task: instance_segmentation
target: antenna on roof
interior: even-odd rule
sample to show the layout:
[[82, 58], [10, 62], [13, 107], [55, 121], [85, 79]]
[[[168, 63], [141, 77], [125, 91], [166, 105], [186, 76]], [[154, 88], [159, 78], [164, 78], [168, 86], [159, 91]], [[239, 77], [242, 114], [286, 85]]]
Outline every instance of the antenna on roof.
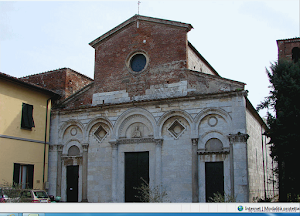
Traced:
[[139, 6], [141, 2], [139, 0], [138, 2], [138, 16], [139, 14]]

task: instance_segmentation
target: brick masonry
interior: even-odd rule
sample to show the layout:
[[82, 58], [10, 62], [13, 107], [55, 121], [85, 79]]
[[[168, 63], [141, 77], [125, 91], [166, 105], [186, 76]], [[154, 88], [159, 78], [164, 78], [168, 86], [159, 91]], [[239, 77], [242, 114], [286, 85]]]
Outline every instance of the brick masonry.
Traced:
[[76, 92], [80, 90], [85, 86], [89, 84], [94, 80], [90, 78], [73, 70], [69, 68], [63, 68], [43, 73], [28, 76], [20, 78], [22, 80], [28, 82], [33, 83], [40, 86], [54, 91], [60, 95], [62, 100], [67, 98]]
[[278, 59], [285, 59], [292, 60], [292, 52], [293, 48], [298, 47], [300, 50], [300, 39], [299, 37], [297, 38], [285, 39], [281, 40], [277, 40], [278, 52]]
[[[180, 69], [186, 68], [187, 52], [187, 42], [186, 29], [182, 28], [169, 27], [163, 24], [152, 23], [140, 20], [138, 28], [136, 22], [116, 33], [95, 46], [95, 93], [104, 92], [111, 92], [115, 91], [126, 90], [130, 97], [145, 94], [145, 89], [149, 89], [150, 86], [161, 84], [171, 83], [180, 81]], [[132, 73], [127, 63], [131, 54], [137, 51], [143, 51], [148, 56], [149, 60], [146, 70], [143, 73], [137, 74]]]

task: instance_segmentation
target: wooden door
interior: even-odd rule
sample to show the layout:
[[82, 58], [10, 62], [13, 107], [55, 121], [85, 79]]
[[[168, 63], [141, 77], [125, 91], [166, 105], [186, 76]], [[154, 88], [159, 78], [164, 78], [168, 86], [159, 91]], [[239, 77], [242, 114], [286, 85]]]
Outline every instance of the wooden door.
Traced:
[[74, 165], [76, 166], [67, 166], [67, 202], [78, 202], [78, 187], [79, 169], [79, 165]]
[[125, 202], [141, 202], [139, 198], [136, 196], [140, 196], [137, 189], [134, 188], [142, 187], [141, 186], [143, 182], [142, 177], [148, 184], [149, 182], [149, 152], [127, 152], [129, 153], [125, 153]]
[[224, 179], [223, 162], [206, 162], [205, 165], [205, 175], [206, 195], [206, 202], [211, 202], [210, 197], [214, 197], [214, 193], [219, 193], [224, 196]]

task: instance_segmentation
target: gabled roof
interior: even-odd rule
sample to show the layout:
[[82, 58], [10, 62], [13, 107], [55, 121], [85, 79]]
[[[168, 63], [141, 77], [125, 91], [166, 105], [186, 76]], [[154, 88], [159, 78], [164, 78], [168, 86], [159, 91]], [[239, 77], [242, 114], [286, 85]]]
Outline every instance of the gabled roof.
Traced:
[[61, 96], [60, 95], [53, 91], [42, 87], [38, 85], [24, 81], [15, 77], [9, 75], [4, 73], [0, 72], [0, 79], [1, 79], [12, 82], [25, 86], [28, 88], [30, 88], [44, 93], [47, 94], [51, 95], [57, 98]]
[[122, 23], [106, 33], [99, 37], [93, 41], [88, 44], [93, 47], [94, 47], [100, 42], [114, 34], [119, 31], [125, 28], [131, 24], [139, 20], [141, 21], [145, 21], [155, 23], [167, 25], [175, 27], [185, 28], [187, 32], [191, 30], [193, 28], [191, 24], [183, 23], [181, 22], [168, 20], [150, 17], [138, 15], [134, 15], [134, 16]]
[[72, 69], [67, 67], [63, 67], [65, 68], [60, 68], [53, 70], [39, 73], [35, 74], [28, 75], [23, 77], [21, 77], [19, 78], [25, 80], [26, 78], [31, 77], [38, 75], [38, 76], [43, 74], [47, 74], [54, 73], [64, 70], [66, 71], [68, 70], [73, 73], [83, 77], [83, 78], [88, 79], [92, 81], [93, 81], [93, 79], [87, 76]]

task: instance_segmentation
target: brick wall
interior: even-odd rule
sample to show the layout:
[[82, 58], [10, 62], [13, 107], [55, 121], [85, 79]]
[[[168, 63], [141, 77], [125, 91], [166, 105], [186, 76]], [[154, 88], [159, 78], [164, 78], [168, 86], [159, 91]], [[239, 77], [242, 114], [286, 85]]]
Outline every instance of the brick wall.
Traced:
[[277, 40], [278, 52], [278, 58], [280, 59], [285, 58], [289, 60], [292, 60], [292, 52], [293, 48], [297, 47], [300, 48], [300, 38], [293, 38], [291, 39]]
[[[95, 91], [96, 93], [126, 90], [130, 97], [137, 96], [145, 94], [145, 90], [150, 88], [150, 85], [178, 82], [180, 81], [180, 69], [186, 68], [187, 44], [187, 32], [185, 28], [173, 27], [163, 24], [154, 23], [140, 20], [137, 29], [137, 22], [134, 22], [95, 46]], [[148, 58], [148, 67], [141, 73], [132, 73], [126, 64], [132, 54], [137, 51], [142, 51]]]
[[42, 87], [52, 90], [61, 95], [61, 99], [65, 99], [77, 91], [81, 89], [93, 81], [92, 79], [81, 74], [71, 69], [67, 68], [63, 68], [43, 73], [28, 76], [20, 78], [21, 80], [36, 84], [41, 86]]
[[75, 72], [70, 69], [67, 69], [66, 72], [65, 93], [65, 96], [66, 98], [83, 88], [85, 86], [92, 82], [93, 80], [80, 74]]

